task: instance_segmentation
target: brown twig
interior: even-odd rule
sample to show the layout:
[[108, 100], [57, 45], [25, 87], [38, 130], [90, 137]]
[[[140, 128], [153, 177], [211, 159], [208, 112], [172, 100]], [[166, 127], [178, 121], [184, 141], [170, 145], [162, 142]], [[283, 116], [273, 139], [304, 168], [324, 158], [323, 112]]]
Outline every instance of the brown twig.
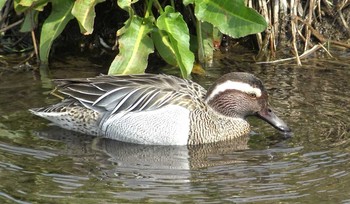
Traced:
[[59, 98], [62, 100], [65, 98], [57, 93], [58, 88], [56, 87], [55, 86], [54, 90], [51, 91], [50, 94]]
[[343, 14], [341, 10], [340, 11], [339, 9], [338, 14], [340, 18], [341, 23], [342, 23], [346, 30], [347, 30], [348, 34], [350, 34], [350, 29], [348, 25], [347, 24], [346, 20], [344, 18]]
[[306, 35], [305, 40], [304, 51], [308, 50], [309, 48], [310, 40], [311, 36], [311, 32], [309, 26], [310, 25], [312, 24], [313, 9], [315, 4], [314, 0], [310, 0], [309, 3], [309, 9], [307, 21], [308, 23], [306, 24], [305, 31]]
[[[319, 45], [321, 44], [313, 46], [311, 49], [310, 49], [306, 51], [301, 55], [300, 55], [299, 59], [303, 59], [310, 55], [311, 54], [317, 51], [318, 49], [323, 48], [324, 48], [323, 45]], [[296, 55], [295, 57], [293, 57], [282, 59], [277, 60], [273, 61], [257, 62], [255, 63], [258, 64], [273, 64], [287, 61], [294, 60], [296, 59]], [[328, 50], [327, 53], [329, 53]]]
[[0, 32], [4, 32], [20, 24], [25, 20], [23, 19], [22, 19], [18, 20], [18, 21], [7, 26], [1, 29], [0, 28]]
[[13, 5], [13, 1], [12, 0], [8, 0], [4, 6], [3, 8], [5, 8], [1, 16], [0, 17], [0, 25], [1, 27], [4, 20], [8, 15], [10, 11], [10, 8], [12, 8], [11, 6]]
[[297, 27], [297, 23], [298, 21], [294, 20], [298, 17], [297, 14], [297, 8], [299, 1], [297, 0], [291, 0], [291, 14], [292, 18], [293, 18], [291, 22], [292, 30], [292, 44], [295, 57], [296, 60], [298, 65], [300, 66], [302, 65], [300, 60], [297, 48], [296, 41]]
[[23, 60], [18, 63], [17, 62], [17, 66], [19, 66], [27, 63], [33, 56], [33, 52], [31, 52], [31, 54]]
[[37, 58], [38, 60], [39, 58], [38, 49], [36, 39], [34, 30], [32, 30], [31, 33], [33, 44], [35, 54]]
[[[331, 40], [326, 38], [310, 25], [309, 26], [309, 27], [311, 31], [313, 36], [314, 36], [322, 43], [328, 42], [334, 44], [347, 48], [350, 48], [350, 44], [344, 43], [339, 41]], [[309, 24], [308, 23], [304, 21], [304, 20], [297, 16], [296, 15], [296, 20], [301, 22], [305, 24]]]

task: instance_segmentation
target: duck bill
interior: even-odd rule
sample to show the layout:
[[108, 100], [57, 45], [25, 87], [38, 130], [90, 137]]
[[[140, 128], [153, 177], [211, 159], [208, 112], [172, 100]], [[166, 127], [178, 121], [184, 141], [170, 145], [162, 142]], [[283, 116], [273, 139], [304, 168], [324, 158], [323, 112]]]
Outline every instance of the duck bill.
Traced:
[[267, 108], [262, 110], [257, 113], [259, 117], [266, 121], [267, 122], [275, 128], [283, 132], [291, 132], [291, 130], [284, 121], [277, 116], [271, 109]]

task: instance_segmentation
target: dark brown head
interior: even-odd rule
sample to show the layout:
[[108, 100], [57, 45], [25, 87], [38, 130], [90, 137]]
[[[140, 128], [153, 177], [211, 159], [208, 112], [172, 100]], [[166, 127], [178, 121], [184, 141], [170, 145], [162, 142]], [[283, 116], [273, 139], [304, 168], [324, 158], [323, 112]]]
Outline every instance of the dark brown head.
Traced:
[[234, 72], [221, 76], [209, 89], [205, 99], [208, 105], [218, 112], [226, 116], [241, 118], [245, 118], [248, 116], [257, 116], [266, 121], [277, 129], [286, 132], [291, 132], [290, 128], [279, 118], [274, 113], [270, 108], [268, 102], [268, 94], [260, 79], [251, 74], [242, 72]]

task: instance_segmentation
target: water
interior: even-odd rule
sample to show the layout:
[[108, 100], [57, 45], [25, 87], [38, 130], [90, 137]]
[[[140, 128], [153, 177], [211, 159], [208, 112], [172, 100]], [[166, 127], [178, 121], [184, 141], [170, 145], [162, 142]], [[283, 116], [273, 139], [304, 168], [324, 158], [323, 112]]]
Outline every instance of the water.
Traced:
[[347, 54], [337, 55], [338, 59], [311, 59], [303, 62], [304, 67], [298, 67], [288, 63], [277, 65], [253, 65], [249, 56], [242, 56], [234, 54], [220, 56], [214, 68], [209, 69], [206, 76], [194, 76], [193, 79], [206, 86], [222, 74], [232, 71], [247, 71], [255, 74], [264, 81], [270, 95], [270, 103], [293, 130], [293, 137], [287, 139], [263, 121], [252, 118], [253, 132], [250, 137], [220, 144], [189, 147], [143, 146], [96, 138], [74, 133], [49, 125], [46, 121], [32, 115], [26, 109], [33, 107], [38, 107], [57, 102], [56, 98], [50, 95], [51, 87], [50, 78], [93, 76], [106, 70], [100, 66], [89, 63], [83, 58], [73, 58], [53, 63], [49, 73], [42, 69], [40, 77], [32, 72], [26, 71], [2, 74], [0, 81], [0, 203], [143, 203], [147, 202], [176, 203], [190, 202], [201, 203], [350, 203], [350, 164], [349, 160], [350, 128], [349, 110], [350, 90], [350, 60]]

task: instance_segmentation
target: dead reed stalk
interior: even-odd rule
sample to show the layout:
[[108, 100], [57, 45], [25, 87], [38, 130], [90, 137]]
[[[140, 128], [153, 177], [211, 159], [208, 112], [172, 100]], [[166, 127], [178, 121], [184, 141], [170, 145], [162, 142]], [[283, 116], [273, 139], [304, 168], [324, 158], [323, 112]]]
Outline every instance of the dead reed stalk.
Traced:
[[269, 0], [259, 0], [253, 3], [249, 0], [248, 5], [259, 11], [265, 18], [268, 23], [268, 29], [262, 34], [257, 34], [257, 41], [259, 45], [260, 51], [257, 59], [267, 61], [276, 57], [276, 52], [281, 51], [285, 53], [286, 48], [290, 47], [289, 54], [292, 53], [293, 57], [298, 65], [301, 65], [301, 62], [299, 53], [303, 53], [301, 55], [306, 56], [311, 54], [320, 48], [326, 49], [320, 44], [329, 43], [346, 48], [350, 48], [350, 44], [339, 40], [330, 39], [334, 36], [330, 34], [328, 38], [325, 33], [326, 28], [322, 27], [325, 18], [330, 18], [338, 24], [333, 28], [338, 30], [341, 36], [344, 32], [350, 40], [350, 15], [344, 16], [345, 11], [350, 12], [350, 0], [338, 0], [335, 5], [330, 0], [310, 0], [306, 1], [298, 0]]

